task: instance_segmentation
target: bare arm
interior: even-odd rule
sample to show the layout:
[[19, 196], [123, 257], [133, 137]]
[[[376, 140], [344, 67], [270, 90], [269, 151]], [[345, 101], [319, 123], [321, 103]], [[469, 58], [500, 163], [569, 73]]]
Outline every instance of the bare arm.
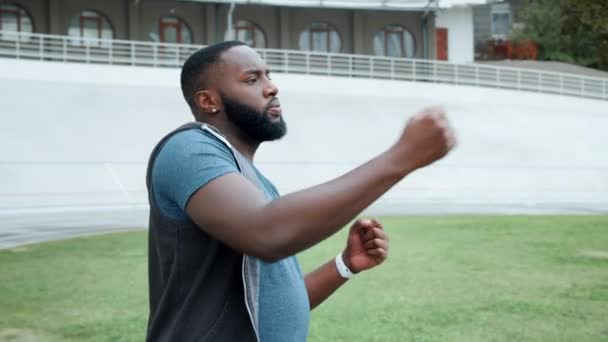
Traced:
[[400, 140], [386, 152], [348, 173], [330, 182], [284, 196], [269, 203], [265, 201], [262, 193], [242, 175], [234, 173], [217, 178], [197, 191], [188, 202], [186, 210], [191, 219], [205, 231], [236, 250], [269, 261], [274, 261], [309, 248], [337, 231], [409, 173], [444, 156], [454, 144], [452, 133], [448, 127], [442, 112], [436, 108], [419, 114], [411, 120]]
[[313, 309], [323, 302], [341, 286], [346, 283], [347, 279], [341, 277], [337, 270], [334, 260], [332, 259], [317, 269], [307, 274], [305, 278], [305, 283], [307, 290], [311, 310]]
[[[389, 239], [380, 222], [375, 219], [371, 220], [359, 219], [350, 228], [348, 236], [346, 249], [341, 253], [341, 257], [347, 267], [355, 274], [375, 267], [383, 263], [388, 256], [389, 246]], [[338, 273], [334, 258], [315, 270], [306, 275], [305, 280], [311, 310], [323, 302], [348, 280]]]

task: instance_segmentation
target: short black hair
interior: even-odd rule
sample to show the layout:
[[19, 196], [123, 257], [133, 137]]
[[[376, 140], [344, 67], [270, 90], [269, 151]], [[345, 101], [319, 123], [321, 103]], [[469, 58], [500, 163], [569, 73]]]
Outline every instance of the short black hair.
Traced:
[[186, 101], [195, 115], [196, 113], [196, 104], [194, 98], [194, 94], [203, 88], [207, 87], [206, 81], [208, 78], [207, 72], [211, 66], [219, 61], [222, 53], [236, 46], [248, 45], [240, 41], [233, 40], [231, 41], [226, 41], [205, 47], [192, 54], [185, 62], [182, 67], [181, 74], [181, 90]]

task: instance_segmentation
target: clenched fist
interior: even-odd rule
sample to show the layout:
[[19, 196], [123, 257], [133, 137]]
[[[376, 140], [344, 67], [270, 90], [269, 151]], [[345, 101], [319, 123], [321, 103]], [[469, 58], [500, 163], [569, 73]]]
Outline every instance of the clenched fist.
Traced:
[[388, 255], [389, 245], [389, 241], [388, 236], [384, 230], [381, 223], [375, 219], [370, 220], [364, 219], [359, 219], [351, 226], [348, 237], [346, 248], [342, 254], [342, 258], [346, 265], [354, 274], [362, 271], [367, 270], [379, 265], [385, 261]]
[[428, 165], [444, 157], [456, 144], [456, 139], [454, 131], [450, 126], [444, 111], [441, 107], [431, 107], [423, 110], [412, 117], [409, 121], [402, 135], [394, 147], [398, 151], [399, 159], [407, 170], [411, 171]]

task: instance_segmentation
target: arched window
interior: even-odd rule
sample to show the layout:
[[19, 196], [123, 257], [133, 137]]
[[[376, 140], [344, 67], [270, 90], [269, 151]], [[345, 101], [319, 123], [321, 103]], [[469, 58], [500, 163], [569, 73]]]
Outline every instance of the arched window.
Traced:
[[399, 25], [389, 25], [375, 35], [374, 40], [374, 51], [376, 55], [394, 57], [404, 57], [411, 58], [415, 56], [415, 43], [413, 35], [403, 27]]
[[[22, 8], [16, 5], [10, 4], [0, 4], [0, 30], [28, 33], [33, 33], [33, 27], [31, 18], [27, 12]], [[16, 35], [0, 34], [0, 40], [7, 40], [14, 41], [18, 40]], [[30, 37], [22, 37], [21, 41], [29, 41]]]
[[326, 23], [320, 22], [315, 22], [309, 26], [300, 34], [299, 41], [300, 50], [305, 50], [323, 52], [339, 52], [341, 48], [340, 36], [334, 27]]
[[150, 37], [153, 41], [167, 43], [188, 44], [192, 44], [192, 32], [190, 28], [184, 20], [175, 16], [165, 16], [160, 18], [157, 25], [150, 34]]
[[92, 41], [80, 38], [107, 39], [114, 39], [114, 30], [109, 20], [104, 15], [99, 12], [91, 10], [84, 10], [70, 20], [70, 23], [68, 29], [68, 36], [74, 37], [70, 39], [70, 40], [73, 45], [87, 45], [110, 46], [109, 42]]
[[257, 25], [252, 22], [244, 20], [238, 20], [234, 27], [236, 35], [236, 39], [245, 43], [252, 47], [257, 48], [266, 48], [266, 40], [265, 35], [261, 28]]

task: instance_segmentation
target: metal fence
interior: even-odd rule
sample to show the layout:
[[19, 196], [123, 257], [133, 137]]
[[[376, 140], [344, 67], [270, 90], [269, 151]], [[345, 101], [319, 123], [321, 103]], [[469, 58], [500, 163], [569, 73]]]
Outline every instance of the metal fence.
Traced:
[[[257, 49], [273, 72], [397, 80], [442, 83], [529, 91], [589, 98], [608, 100], [608, 79], [570, 74], [508, 67], [503, 67], [473, 64], [459, 64], [430, 60], [371, 56], [272, 49]], [[202, 47], [195, 45], [87, 38], [53, 35], [0, 31], [0, 57], [54, 61], [160, 67], [180, 67], [189, 55]]]

